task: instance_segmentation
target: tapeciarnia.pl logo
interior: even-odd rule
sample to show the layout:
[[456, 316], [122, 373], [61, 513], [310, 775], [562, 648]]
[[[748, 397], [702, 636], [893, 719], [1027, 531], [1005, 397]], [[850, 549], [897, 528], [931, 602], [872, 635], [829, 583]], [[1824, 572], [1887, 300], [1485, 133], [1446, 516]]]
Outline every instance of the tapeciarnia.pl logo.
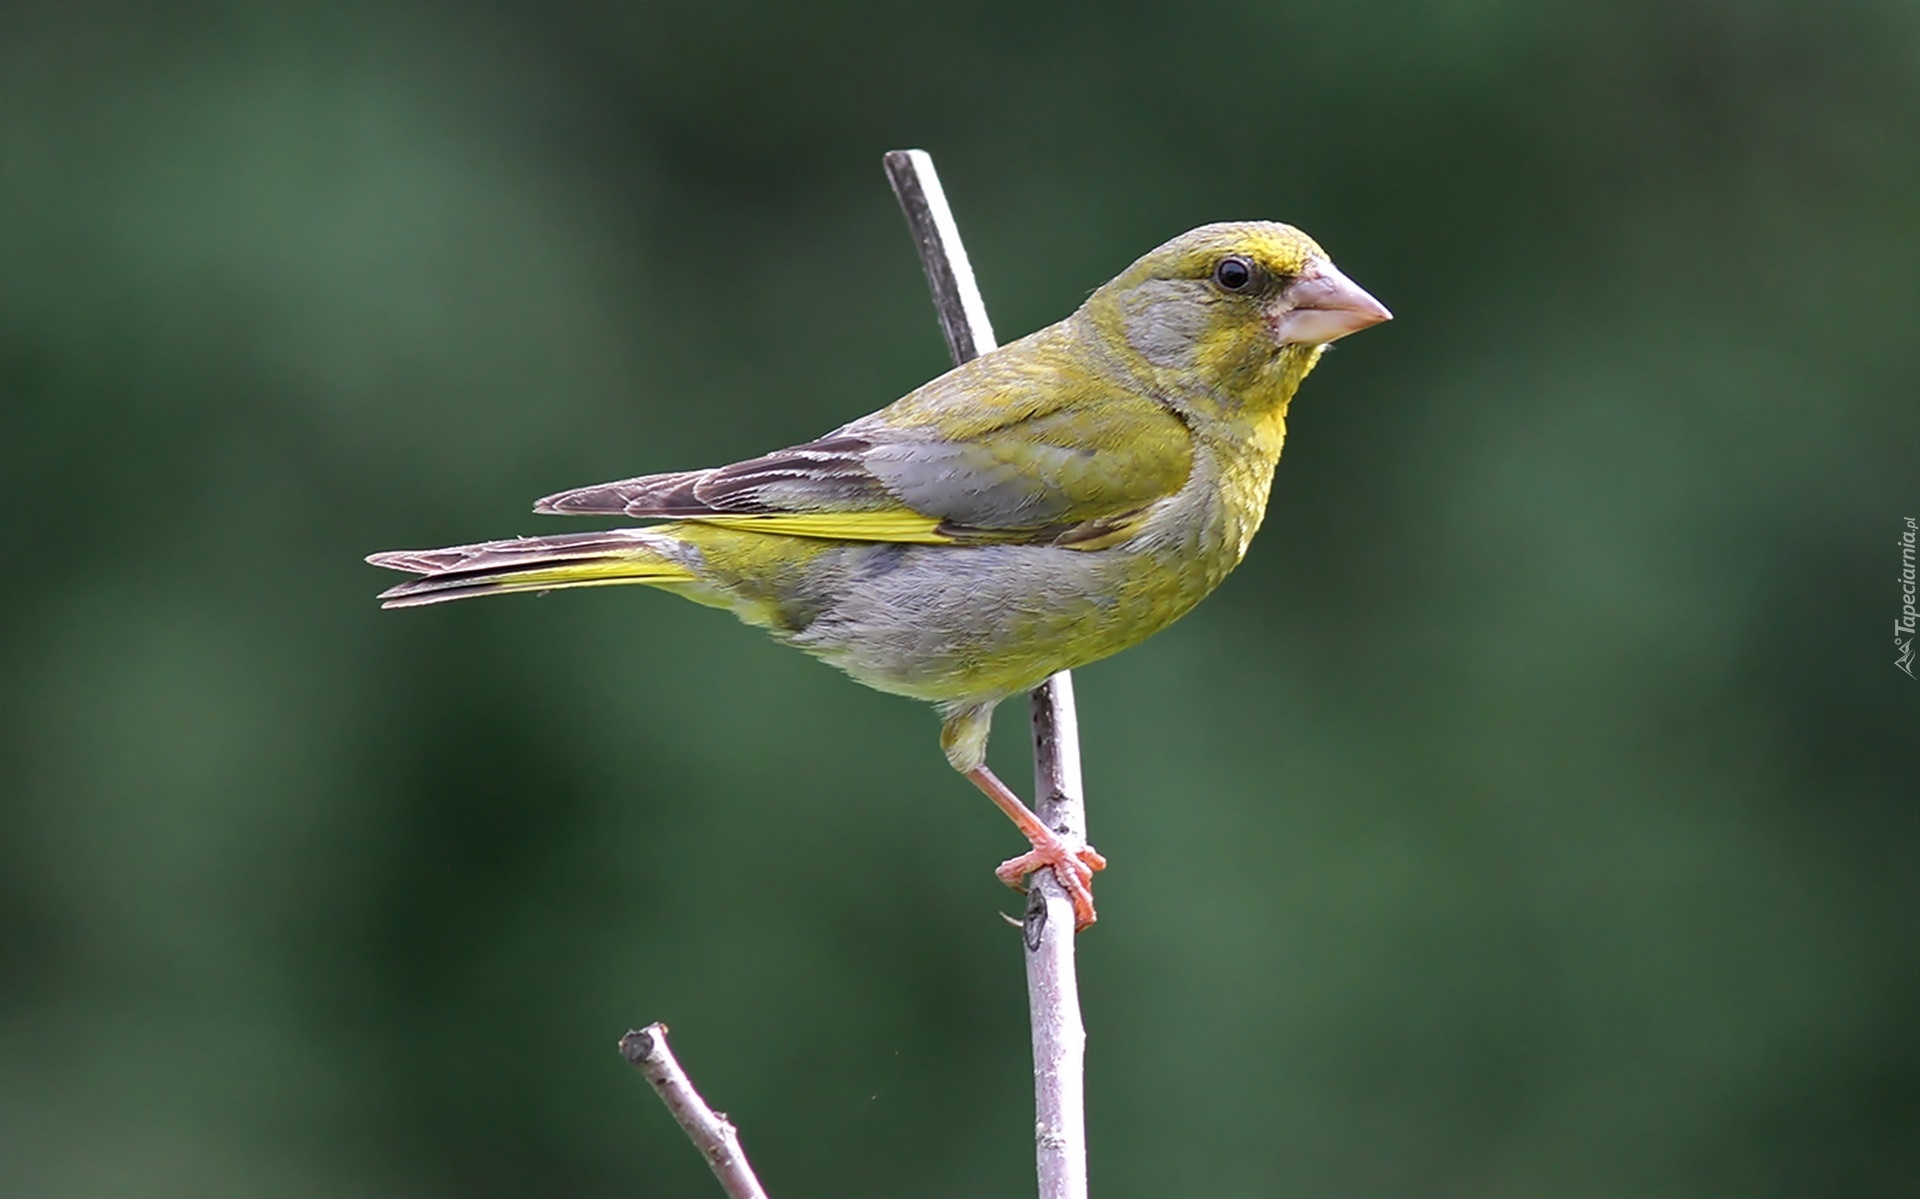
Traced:
[[1919, 678], [1914, 672], [1915, 660], [1914, 640], [1916, 628], [1916, 518], [1905, 518], [1906, 527], [1901, 536], [1902, 569], [1899, 578], [1903, 596], [1901, 615], [1894, 625], [1894, 639], [1897, 652], [1896, 667], [1912, 677]]

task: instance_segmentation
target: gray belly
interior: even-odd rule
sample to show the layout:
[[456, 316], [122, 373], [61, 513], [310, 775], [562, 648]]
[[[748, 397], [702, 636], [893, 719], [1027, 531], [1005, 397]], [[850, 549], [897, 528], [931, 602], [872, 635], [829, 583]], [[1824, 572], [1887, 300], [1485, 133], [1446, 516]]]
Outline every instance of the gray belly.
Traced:
[[1035, 686], [1053, 672], [1094, 661], [1140, 641], [1188, 611], [1212, 587], [1124, 549], [1084, 552], [1048, 546], [919, 546], [848, 544], [817, 560], [809, 573], [820, 581], [803, 607], [809, 618], [776, 636], [833, 664], [864, 683], [885, 691], [938, 701], [1000, 698]]

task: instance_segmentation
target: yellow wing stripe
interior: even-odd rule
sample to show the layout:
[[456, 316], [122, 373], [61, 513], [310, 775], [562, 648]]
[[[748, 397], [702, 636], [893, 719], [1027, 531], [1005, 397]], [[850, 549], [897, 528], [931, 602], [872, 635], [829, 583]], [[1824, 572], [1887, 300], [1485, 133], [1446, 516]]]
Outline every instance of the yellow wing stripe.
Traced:
[[825, 539], [923, 544], [953, 544], [956, 539], [939, 531], [940, 520], [909, 511], [890, 512], [782, 513], [747, 515], [702, 515], [685, 518], [702, 524], [760, 532]]
[[657, 559], [631, 560], [613, 559], [530, 570], [505, 572], [490, 581], [504, 589], [552, 588], [615, 583], [642, 583], [655, 584], [692, 581], [696, 576], [683, 566]]

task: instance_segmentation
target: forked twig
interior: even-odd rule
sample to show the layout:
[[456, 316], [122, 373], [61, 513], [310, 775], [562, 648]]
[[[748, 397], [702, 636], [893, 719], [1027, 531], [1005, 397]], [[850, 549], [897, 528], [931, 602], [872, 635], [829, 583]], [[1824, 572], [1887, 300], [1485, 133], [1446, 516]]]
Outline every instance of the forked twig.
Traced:
[[[1030, 876], [1030, 900], [1023, 928], [1034, 1056], [1036, 1108], [1036, 1153], [1040, 1199], [1085, 1199], [1088, 1193], [1083, 1078], [1085, 1035], [1079, 1007], [1074, 953], [1075, 919], [1072, 904], [1050, 870]], [[949, 348], [957, 365], [996, 347], [996, 342], [977, 285], [930, 156], [919, 149], [888, 152], [885, 167], [916, 240]], [[1032, 693], [1036, 786], [1034, 812], [1071, 844], [1085, 844], [1086, 824], [1071, 676], [1063, 670]]]

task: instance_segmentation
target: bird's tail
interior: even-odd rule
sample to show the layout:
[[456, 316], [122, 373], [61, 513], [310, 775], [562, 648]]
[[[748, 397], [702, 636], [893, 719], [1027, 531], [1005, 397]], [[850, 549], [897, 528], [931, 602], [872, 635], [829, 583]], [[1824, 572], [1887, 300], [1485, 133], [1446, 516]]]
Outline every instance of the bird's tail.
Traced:
[[431, 550], [382, 552], [368, 556], [370, 564], [422, 576], [389, 589], [379, 596], [386, 608], [409, 607], [478, 596], [579, 587], [636, 583], [657, 585], [693, 582], [696, 576], [683, 560], [691, 551], [672, 537], [648, 528], [605, 532], [511, 539]]

